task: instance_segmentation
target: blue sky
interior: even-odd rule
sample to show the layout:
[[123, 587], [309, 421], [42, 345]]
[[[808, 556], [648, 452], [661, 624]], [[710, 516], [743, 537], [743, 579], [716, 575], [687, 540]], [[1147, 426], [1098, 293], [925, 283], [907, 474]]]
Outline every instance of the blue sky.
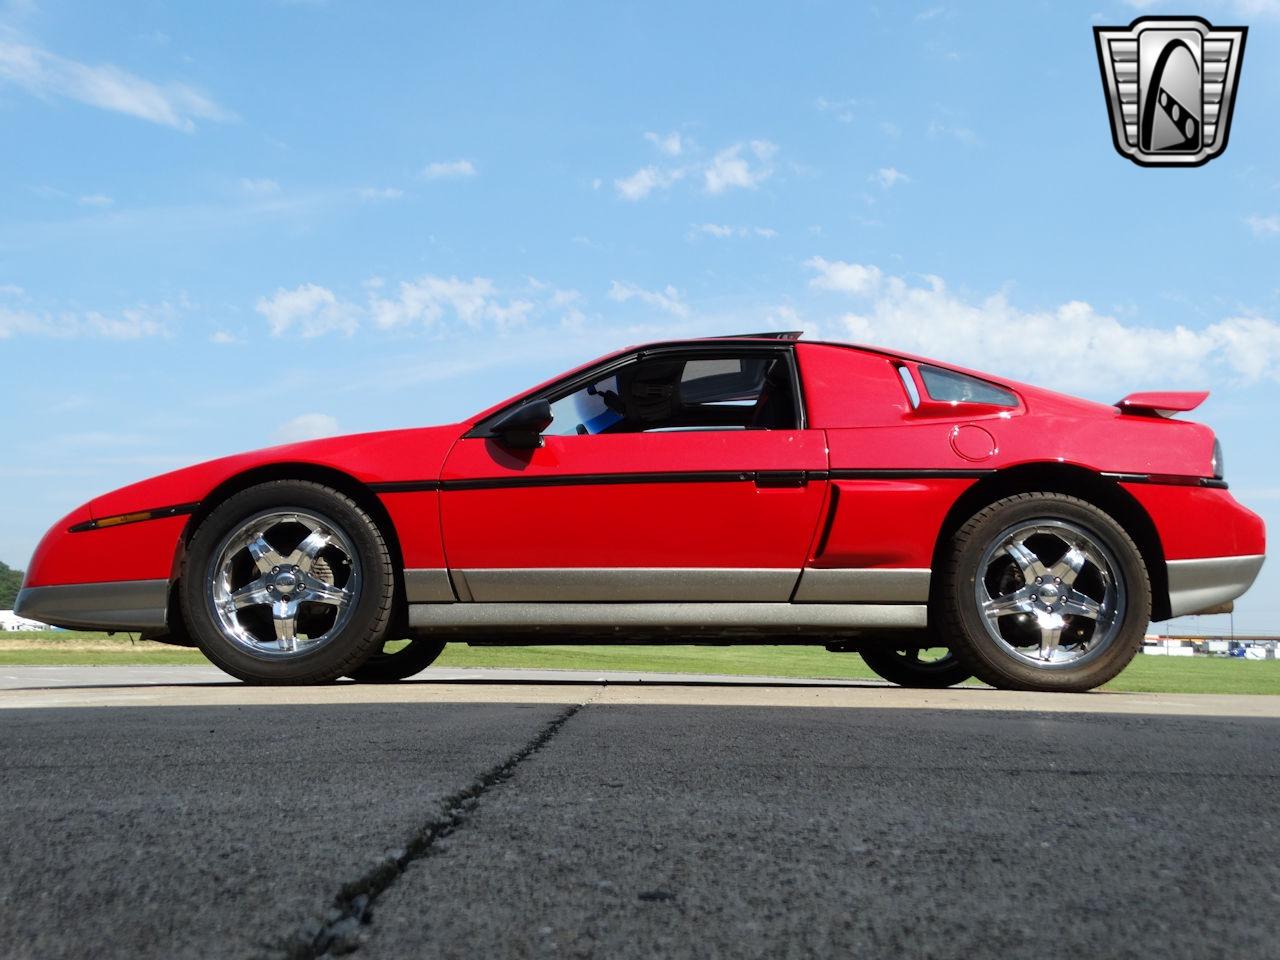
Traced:
[[[786, 328], [903, 347], [1110, 402], [1138, 387], [1211, 388], [1214, 395], [1197, 415], [1220, 431], [1234, 492], [1280, 530], [1280, 280], [1280, 144], [1274, 117], [1280, 81], [1280, 2], [1207, 0], [1174, 10], [1159, 3], [626, 3], [366, 4], [330, 2], [116, 3], [0, 2], [0, 397], [6, 453], [0, 459], [0, 560], [22, 567], [47, 524], [95, 493], [176, 466], [289, 438], [455, 420], [564, 367], [618, 346], [662, 335]], [[1141, 170], [1113, 151], [1090, 27], [1126, 23], [1141, 12], [1182, 12], [1251, 27], [1229, 149], [1198, 170]], [[1280, 630], [1280, 564], [1273, 564], [1234, 615], [1237, 631]]]

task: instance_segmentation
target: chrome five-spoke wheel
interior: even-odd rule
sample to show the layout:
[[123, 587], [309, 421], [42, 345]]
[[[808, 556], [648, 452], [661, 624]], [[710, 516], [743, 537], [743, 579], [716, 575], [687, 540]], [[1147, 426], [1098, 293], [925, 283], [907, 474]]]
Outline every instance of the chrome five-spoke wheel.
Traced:
[[[1050, 691], [1084, 691], [1108, 682], [1128, 664], [1139, 648], [1152, 613], [1152, 592], [1145, 558], [1132, 535], [1111, 513], [1079, 497], [1050, 491], [1011, 494], [981, 509], [955, 531], [929, 618], [960, 661], [977, 678], [996, 687]], [[1134, 523], [1122, 499], [1111, 505]]]
[[976, 598], [990, 636], [1016, 656], [1041, 666], [1068, 664], [1104, 649], [1116, 637], [1125, 609], [1125, 586], [1119, 575], [1117, 562], [1095, 536], [1071, 523], [1054, 519], [1043, 519], [1014, 525], [997, 536], [979, 560], [979, 576], [975, 578]]
[[228, 497], [201, 521], [188, 546], [179, 585], [184, 621], [193, 639], [211, 660], [232, 675], [258, 683], [323, 683], [351, 673], [381, 647], [393, 616], [396, 582], [390, 553], [379, 526], [357, 502], [335, 489], [308, 480], [268, 481]]
[[245, 521], [225, 538], [216, 554], [208, 588], [209, 602], [226, 637], [253, 655], [275, 657], [297, 655], [324, 644], [344, 628], [359, 597], [361, 578], [359, 557], [347, 536], [331, 521], [307, 510], [267, 511]]

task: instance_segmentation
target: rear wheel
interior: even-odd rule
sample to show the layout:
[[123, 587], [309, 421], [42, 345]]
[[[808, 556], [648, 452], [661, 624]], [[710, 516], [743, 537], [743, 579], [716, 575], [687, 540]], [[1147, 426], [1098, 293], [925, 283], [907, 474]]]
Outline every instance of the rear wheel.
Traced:
[[382, 648], [392, 644], [387, 643], [378, 649], [359, 667], [347, 674], [354, 681], [368, 683], [388, 683], [406, 679], [420, 673], [436, 660], [445, 647], [444, 641], [422, 636], [411, 638], [405, 646], [390, 652]]
[[966, 666], [957, 659], [949, 648], [896, 647], [890, 642], [882, 645], [864, 647], [859, 651], [867, 665], [881, 678], [904, 687], [927, 688], [944, 688], [958, 684], [970, 678], [972, 674]]
[[274, 481], [247, 489], [227, 499], [200, 524], [188, 547], [181, 577], [181, 598], [187, 629], [208, 658], [229, 674], [249, 682], [285, 684], [323, 683], [355, 670], [381, 642], [390, 620], [394, 588], [393, 567], [380, 529], [354, 501], [329, 487], [306, 481]]
[[1131, 537], [1110, 515], [1086, 501], [1058, 493], [1030, 493], [1007, 497], [986, 507], [959, 528], [945, 567], [937, 613], [959, 659], [981, 680], [1001, 688], [1053, 691], [1085, 691], [1109, 681], [1129, 663], [1140, 647], [1151, 614], [1151, 589], [1142, 555]]

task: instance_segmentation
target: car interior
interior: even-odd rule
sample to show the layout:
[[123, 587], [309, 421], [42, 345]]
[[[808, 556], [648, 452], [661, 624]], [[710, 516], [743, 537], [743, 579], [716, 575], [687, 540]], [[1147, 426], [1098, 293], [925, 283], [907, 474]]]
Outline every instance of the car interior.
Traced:
[[631, 363], [586, 386], [551, 401], [552, 423], [545, 433], [558, 436], [648, 432], [741, 429], [798, 429], [798, 407], [789, 358], [783, 355], [746, 354], [687, 357], [647, 357]]

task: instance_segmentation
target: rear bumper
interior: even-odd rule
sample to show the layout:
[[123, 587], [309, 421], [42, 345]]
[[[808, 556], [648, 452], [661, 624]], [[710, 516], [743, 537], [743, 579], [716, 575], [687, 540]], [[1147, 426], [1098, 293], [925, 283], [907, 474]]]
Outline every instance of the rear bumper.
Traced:
[[14, 613], [27, 618], [59, 627], [96, 630], [162, 630], [166, 627], [169, 585], [164, 579], [26, 587], [19, 592]]
[[1254, 582], [1265, 560], [1265, 555], [1255, 555], [1173, 560], [1167, 562], [1170, 608], [1171, 617], [1214, 611], [1244, 594]]

